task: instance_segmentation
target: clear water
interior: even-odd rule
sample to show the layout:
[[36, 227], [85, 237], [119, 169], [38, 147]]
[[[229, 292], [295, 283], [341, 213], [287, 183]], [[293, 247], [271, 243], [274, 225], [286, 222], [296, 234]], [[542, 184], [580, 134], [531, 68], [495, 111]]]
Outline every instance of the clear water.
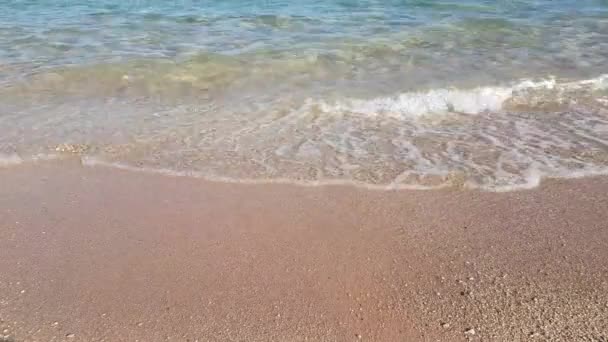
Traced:
[[433, 187], [457, 184], [494, 190], [533, 186], [542, 176], [563, 177], [605, 173], [608, 169], [608, 51], [608, 3], [604, 1], [537, 0], [533, 1], [334, 0], [314, 1], [226, 1], [10, 0], [0, 2], [0, 152], [6, 162], [43, 155], [78, 155], [84, 161], [234, 180], [303, 182], [311, 184], [341, 182], [394, 187]]

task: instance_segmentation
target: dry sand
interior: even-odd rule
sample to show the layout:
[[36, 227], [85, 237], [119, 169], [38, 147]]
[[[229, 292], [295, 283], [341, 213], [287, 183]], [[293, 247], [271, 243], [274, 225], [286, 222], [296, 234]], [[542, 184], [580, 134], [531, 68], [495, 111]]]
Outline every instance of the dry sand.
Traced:
[[65, 162], [0, 168], [0, 337], [0, 341], [467, 341], [606, 341], [608, 337], [608, 177], [546, 182], [538, 189], [507, 193], [487, 193], [457, 190], [433, 191], [372, 191], [347, 187], [308, 188], [282, 185], [237, 185], [81, 166]]

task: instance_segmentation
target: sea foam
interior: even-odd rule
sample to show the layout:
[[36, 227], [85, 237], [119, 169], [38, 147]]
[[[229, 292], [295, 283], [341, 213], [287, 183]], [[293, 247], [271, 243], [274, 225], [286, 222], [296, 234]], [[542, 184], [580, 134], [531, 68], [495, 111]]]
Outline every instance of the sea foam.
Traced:
[[23, 163], [23, 160], [19, 155], [15, 154], [0, 154], [0, 167], [8, 167], [21, 164]]
[[395, 96], [381, 97], [369, 99], [342, 99], [332, 102], [324, 100], [309, 100], [307, 106], [315, 106], [321, 111], [327, 113], [346, 112], [371, 116], [386, 116], [401, 119], [413, 118], [436, 114], [460, 113], [465, 114], [476, 114], [501, 110], [509, 99], [516, 99], [521, 103], [526, 103], [526, 97], [531, 93], [545, 91], [544, 96], [548, 97], [550, 101], [559, 102], [563, 101], [567, 93], [581, 90], [594, 91], [608, 89], [608, 73], [595, 78], [585, 80], [559, 83], [554, 77], [539, 81], [531, 80], [523, 80], [511, 86], [488, 86], [469, 89], [447, 88], [432, 89], [425, 91], [407, 92]]
[[[254, 118], [244, 129], [226, 131], [230, 135], [223, 135], [213, 130], [216, 123], [211, 120], [199, 137], [191, 130], [170, 132], [176, 139], [167, 144], [166, 135], [156, 133], [162, 140], [141, 144], [136, 141], [126, 145], [98, 142], [89, 148], [73, 149], [80, 144], [58, 144], [57, 155], [0, 155], [0, 166], [8, 166], [57, 157], [80, 158], [84, 166], [102, 166], [172, 176], [193, 177], [222, 182], [254, 184], [290, 184], [302, 186], [337, 185], [350, 185], [372, 189], [434, 189], [444, 187], [460, 187], [493, 191], [509, 191], [536, 187], [545, 178], [568, 178], [608, 174], [608, 108], [597, 99], [605, 98], [608, 87], [608, 75], [602, 75], [593, 79], [565, 82], [550, 78], [543, 80], [524, 80], [509, 86], [487, 86], [468, 89], [445, 88], [403, 93], [395, 96], [370, 99], [310, 100], [305, 104], [295, 104], [286, 116]], [[176, 112], [166, 116], [162, 127], [172, 127], [180, 117], [181, 109], [172, 107]], [[568, 104], [555, 110], [537, 110], [536, 105], [551, 102]], [[429, 115], [449, 115], [460, 113], [451, 120], [416, 120]], [[200, 117], [189, 117], [196, 125]], [[523, 106], [514, 111], [512, 104]], [[488, 115], [475, 115], [484, 112]]]

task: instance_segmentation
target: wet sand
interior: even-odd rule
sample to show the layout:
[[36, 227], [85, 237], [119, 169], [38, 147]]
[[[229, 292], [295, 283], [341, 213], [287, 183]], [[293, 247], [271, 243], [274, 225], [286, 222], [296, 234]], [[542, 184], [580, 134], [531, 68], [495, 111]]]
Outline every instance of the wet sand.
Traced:
[[310, 187], [227, 184], [102, 168], [86, 168], [71, 162], [47, 163], [0, 168], [0, 323], [1, 341], [489, 341], [605, 341], [608, 337], [608, 177], [546, 182], [534, 190], [500, 193], [453, 190], [429, 191], [373, 191], [344, 186]]

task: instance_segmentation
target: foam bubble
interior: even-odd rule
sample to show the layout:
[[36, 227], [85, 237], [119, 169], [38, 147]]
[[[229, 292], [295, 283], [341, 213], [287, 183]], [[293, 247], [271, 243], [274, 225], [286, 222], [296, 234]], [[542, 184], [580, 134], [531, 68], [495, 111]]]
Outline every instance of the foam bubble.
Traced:
[[375, 184], [357, 181], [350, 179], [337, 179], [301, 180], [286, 178], [236, 178], [213, 175], [204, 172], [188, 171], [180, 171], [164, 168], [153, 168], [133, 166], [125, 163], [105, 161], [95, 157], [85, 156], [81, 158], [82, 165], [86, 167], [102, 167], [111, 168], [133, 172], [138, 172], [152, 174], [156, 174], [173, 177], [177, 177], [200, 178], [212, 182], [218, 182], [234, 184], [246, 184], [253, 185], [276, 184], [300, 186], [307, 187], [330, 186], [353, 186], [370, 190], [377, 190], [381, 191], [390, 190], [428, 190], [446, 188], [448, 184], [429, 185], [413, 184], [400, 184], [396, 183], [384, 184]]
[[16, 154], [0, 154], [0, 167], [8, 167], [21, 164], [23, 163], [23, 159], [19, 156]]
[[[289, 184], [303, 186], [350, 185], [371, 189], [435, 189], [445, 187], [460, 187], [493, 191], [508, 191], [535, 188], [545, 177], [567, 178], [608, 173], [608, 117], [599, 100], [606, 94], [601, 91], [608, 88], [608, 76], [567, 83], [550, 78], [538, 81], [525, 80], [510, 86], [491, 86], [468, 89], [436, 89], [368, 100], [344, 99], [333, 103], [311, 100], [302, 107], [300, 98], [287, 104], [264, 102], [260, 109], [243, 108], [243, 112], [208, 111], [204, 115], [190, 114], [182, 107], [174, 106], [140, 126], [137, 141], [128, 142], [105, 135], [64, 134], [59, 138], [74, 142], [86, 141], [92, 144], [59, 144], [52, 152], [72, 152], [60, 154], [61, 158], [81, 158], [83, 166], [102, 166], [181, 177], [195, 177], [213, 181], [252, 184]], [[11, 165], [48, 158], [42, 155], [33, 157], [6, 155], [0, 165]], [[417, 120], [432, 113], [446, 115], [449, 119]], [[564, 106], [542, 107], [547, 101], [564, 102]], [[30, 150], [42, 150], [35, 142]], [[256, 115], [269, 108], [267, 115]], [[133, 126], [125, 125], [127, 134]], [[450, 115], [453, 111], [465, 115]]]
[[[399, 190], [438, 190], [458, 186], [458, 183], [448, 181], [432, 185], [419, 183], [402, 183], [399, 178], [392, 182], [388, 184], [375, 184], [348, 179], [322, 179], [305, 181], [287, 178], [233, 178], [207, 174], [203, 172], [187, 171], [179, 171], [163, 168], [152, 168], [132, 166], [124, 163], [108, 162], [92, 157], [82, 157], [82, 165], [88, 167], [102, 167], [118, 169], [133, 172], [139, 172], [151, 174], [156, 174], [173, 177], [201, 178], [207, 181], [237, 184], [259, 185], [270, 184], [288, 185], [308, 187], [331, 186], [352, 186], [376, 191]], [[608, 175], [608, 167], [589, 167], [579, 170], [543, 170], [537, 165], [533, 165], [522, 173], [522, 177], [509, 184], [482, 184], [470, 181], [462, 182], [461, 187], [467, 189], [494, 192], [506, 192], [528, 190], [538, 187], [543, 180], [551, 178], [556, 179], [573, 179], [587, 177]], [[414, 173], [405, 171], [400, 178], [404, 178]], [[449, 180], [451, 174], [438, 172]]]
[[19, 165], [30, 162], [34, 162], [52, 160], [61, 158], [57, 155], [53, 154], [37, 154], [24, 157], [15, 153], [8, 154], [0, 153], [0, 167], [9, 167]]
[[336, 112], [348, 112], [372, 116], [385, 115], [397, 118], [417, 117], [430, 114], [444, 114], [450, 112], [459, 112], [469, 114], [476, 114], [483, 111], [492, 111], [501, 109], [503, 102], [510, 97], [512, 92], [511, 88], [489, 87], [469, 90], [449, 89], [439, 89], [422, 92], [405, 93], [395, 97], [383, 97], [367, 100], [355, 99], [341, 100], [331, 104], [321, 100], [318, 104], [320, 110], [327, 113]]
[[[181, 171], [165, 168], [154, 168], [135, 166], [126, 163], [116, 162], [111, 162], [92, 156], [83, 156], [79, 159], [84, 167], [99, 167], [117, 169], [132, 172], [137, 172], [175, 177], [199, 178], [208, 181], [235, 184], [258, 185], [271, 184], [301, 186], [306, 187], [333, 186], [351, 186], [376, 191], [399, 190], [434, 190], [458, 186], [458, 184], [450, 181], [452, 173], [448, 172], [437, 172], [449, 181], [435, 184], [405, 183], [399, 181], [416, 172], [405, 172], [392, 182], [387, 184], [376, 184], [348, 179], [335, 179], [301, 180], [286, 178], [238, 178], [226, 177], [195, 171]], [[544, 170], [538, 165], [534, 165], [523, 172], [522, 177], [510, 184], [482, 184], [471, 181], [466, 181], [459, 185], [466, 189], [496, 192], [506, 192], [526, 190], [538, 187], [543, 180], [549, 178], [561, 178], [565, 179], [580, 178], [592, 176], [608, 175], [608, 167], [588, 167], [578, 170]], [[0, 154], [0, 167], [18, 165], [27, 162], [37, 162], [57, 159], [57, 156], [45, 155], [40, 155], [24, 159], [16, 155]], [[424, 173], [417, 176], [424, 176]]]
[[523, 80], [510, 87], [491, 86], [468, 89], [447, 88], [443, 89], [433, 89], [423, 92], [410, 92], [390, 97], [381, 97], [369, 99], [344, 99], [333, 102], [309, 100], [308, 105], [316, 105], [319, 110], [326, 113], [346, 112], [371, 116], [384, 116], [402, 119], [413, 118], [435, 114], [446, 114], [452, 112], [467, 114], [475, 114], [503, 110], [503, 105], [510, 99], [517, 97], [525, 102], [528, 93], [543, 91], [550, 91], [545, 96], [553, 97], [552, 101], [559, 102], [563, 100], [564, 92], [580, 91], [586, 89], [591, 91], [608, 89], [608, 75], [602, 75], [596, 78], [579, 81], [558, 83], [554, 77], [539, 81], [529, 80]]

